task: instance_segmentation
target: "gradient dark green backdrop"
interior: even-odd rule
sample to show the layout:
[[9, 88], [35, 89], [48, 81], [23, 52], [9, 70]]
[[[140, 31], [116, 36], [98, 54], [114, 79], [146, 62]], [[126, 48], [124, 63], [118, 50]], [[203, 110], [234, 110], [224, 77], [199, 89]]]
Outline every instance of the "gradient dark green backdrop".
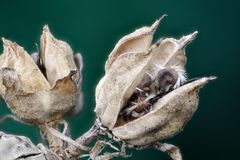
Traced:
[[[82, 53], [84, 60], [84, 79], [83, 83], [84, 99], [84, 110], [77, 117], [66, 117], [69, 121], [73, 137], [75, 138], [83, 133], [91, 126], [94, 120], [94, 89], [98, 81], [104, 72], [104, 62], [117, 41], [124, 35], [129, 33], [141, 26], [151, 24], [164, 13], [168, 14], [168, 17], [164, 19], [156, 33], [155, 40], [163, 36], [173, 36], [177, 38], [193, 31], [198, 30], [199, 34], [197, 38], [191, 45], [187, 47], [187, 54], [188, 60], [187, 69], [189, 77], [215, 75], [219, 77], [216, 81], [210, 83], [200, 92], [200, 103], [198, 111], [183, 132], [168, 141], [179, 146], [181, 149], [185, 160], [210, 160], [239, 159], [238, 153], [240, 148], [240, 107], [239, 102], [240, 98], [239, 94], [240, 60], [240, 46], [239, 42], [240, 32], [240, 6], [237, 1], [229, 0], [225, 1], [213, 0], [201, 0], [197, 1], [189, 0], [158, 0], [153, 1], [147, 0], [140, 0], [132, 1], [128, 0], [114, 1], [99, 0], [99, 1], [88, 0], [76, 1], [64, 0], [46, 1], [9, 0], [0, 2], [0, 36], [13, 40], [25, 47], [26, 50], [31, 53], [36, 49], [35, 43], [39, 43], [39, 38], [44, 24], [48, 24], [51, 30], [57, 38], [63, 39], [70, 43], [74, 51]], [[11, 133], [29, 136], [35, 143], [40, 142], [40, 137], [36, 128], [30, 125], [24, 125], [13, 121], [9, 121], [0, 126], [0, 130]], [[135, 152], [129, 160], [138, 159], [138, 160], [155, 159], [164, 160], [171, 159], [166, 155], [154, 150], [149, 149], [144, 151]], [[10, 112], [2, 101], [1, 106], [0, 117]]]

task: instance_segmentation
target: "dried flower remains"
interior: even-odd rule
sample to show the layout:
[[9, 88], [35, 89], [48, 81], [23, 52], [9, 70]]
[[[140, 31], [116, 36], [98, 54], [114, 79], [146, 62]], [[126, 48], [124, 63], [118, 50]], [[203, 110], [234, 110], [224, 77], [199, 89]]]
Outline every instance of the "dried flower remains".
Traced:
[[196, 110], [198, 105], [198, 92], [200, 88], [210, 80], [215, 79], [215, 77], [205, 77], [192, 80], [188, 80], [186, 76], [185, 65], [186, 63], [185, 48], [197, 35], [197, 31], [190, 34], [179, 39], [169, 38], [161, 38], [156, 43], [152, 44], [153, 35], [163, 17], [149, 27], [143, 27], [137, 30], [132, 33], [121, 38], [109, 56], [105, 66], [105, 74], [96, 87], [96, 106], [95, 111], [101, 123], [102, 127], [106, 127], [114, 136], [128, 144], [140, 146], [148, 145], [164, 139], [170, 138], [182, 130], [184, 126], [190, 119]]
[[[37, 124], [42, 124], [61, 119], [65, 113], [74, 108], [76, 105], [79, 96], [81, 96], [81, 79], [82, 59], [80, 54], [73, 55], [73, 52], [71, 48], [66, 42], [56, 39], [49, 30], [48, 26], [45, 26], [41, 38], [40, 52], [30, 55], [21, 47], [16, 43], [3, 38], [3, 53], [0, 57], [0, 92], [3, 99], [4, 99], [8, 106], [17, 117], [25, 122]], [[78, 103], [81, 109], [82, 103]]]

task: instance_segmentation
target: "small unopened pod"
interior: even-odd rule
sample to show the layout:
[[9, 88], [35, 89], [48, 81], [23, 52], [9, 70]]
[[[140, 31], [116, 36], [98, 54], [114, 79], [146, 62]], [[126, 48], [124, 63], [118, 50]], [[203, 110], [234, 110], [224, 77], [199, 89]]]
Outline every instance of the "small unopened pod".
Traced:
[[[198, 92], [200, 88], [210, 80], [216, 77], [207, 77], [196, 79], [192, 81], [188, 81], [186, 77], [185, 70], [186, 59], [185, 52], [185, 47], [196, 37], [197, 32], [190, 34], [179, 39], [169, 38], [164, 38], [152, 44], [153, 35], [162, 18], [149, 27], [143, 27], [128, 35], [119, 40], [115, 47], [109, 56], [105, 66], [105, 74], [96, 87], [96, 106], [95, 111], [102, 125], [108, 128], [114, 136], [130, 144], [137, 145], [145, 145], [153, 143], [159, 140], [170, 138], [180, 132], [189, 119], [192, 117], [198, 106]], [[141, 109], [138, 108], [140, 105]], [[146, 82], [146, 80], [151, 82]], [[166, 84], [167, 86], [162, 86]]]
[[47, 122], [61, 119], [65, 113], [72, 109], [76, 105], [78, 96], [82, 94], [80, 92], [81, 80], [81, 73], [82, 63], [80, 54], [77, 55], [78, 58], [74, 58], [73, 52], [70, 46], [65, 42], [57, 39], [52, 35], [47, 26], [45, 26], [41, 37], [40, 53], [35, 53], [31, 56], [21, 47], [17, 43], [4, 39], [3, 40], [3, 53], [0, 57], [0, 94], [14, 114], [20, 119], [29, 123], [41, 124]]

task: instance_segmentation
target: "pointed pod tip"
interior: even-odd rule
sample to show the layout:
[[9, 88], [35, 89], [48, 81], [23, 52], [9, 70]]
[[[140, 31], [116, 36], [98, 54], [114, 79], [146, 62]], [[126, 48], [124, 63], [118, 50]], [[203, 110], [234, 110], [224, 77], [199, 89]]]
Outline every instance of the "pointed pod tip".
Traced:
[[161, 22], [164, 18], [168, 16], [167, 14], [163, 14], [161, 17], [156, 20], [156, 21]]
[[182, 87], [186, 86], [187, 88], [194, 89], [194, 90], [197, 89], [197, 90], [201, 88], [205, 85], [210, 81], [214, 80], [218, 77], [214, 76], [207, 76], [209, 77], [194, 78], [193, 79], [188, 81], [185, 86], [184, 84]]
[[17, 43], [13, 41], [3, 38], [2, 37], [3, 45], [4, 50], [3, 48], [3, 54], [12, 54], [18, 56], [22, 55], [20, 54], [25, 54], [25, 51], [27, 55], [28, 54], [24, 49], [24, 48]]
[[48, 32], [49, 32], [49, 26], [46, 24], [45, 26], [44, 24], [43, 31]]
[[182, 37], [179, 41], [180, 48], [184, 48], [185, 47], [195, 39], [198, 33], [198, 31], [196, 31], [188, 35]]
[[159, 19], [159, 21], [160, 21], [164, 18], [168, 16], [167, 14], [163, 14]]
[[196, 37], [198, 33], [198, 31], [196, 31], [188, 35], [189, 37], [189, 39], [194, 40]]
[[46, 23], [46, 25], [44, 25], [42, 35], [45, 35], [43, 34], [48, 35], [52, 35], [50, 31], [49, 27]]
[[3, 36], [2, 38], [1, 38], [3, 42], [6, 40]]
[[211, 81], [209, 80], [213, 80], [217, 79], [217, 76], [211, 76], [207, 77], [208, 80]]
[[2, 36], [3, 46], [12, 46], [16, 44], [16, 43], [11, 41], [11, 40], [6, 39], [3, 37]]
[[162, 18], [163, 20], [165, 16], [166, 18], [167, 14], [165, 14], [163, 15], [152, 24], [151, 28], [152, 32], [155, 32], [159, 25], [162, 20]]
[[11, 41], [7, 39], [6, 40], [3, 36], [2, 38], [3, 44], [5, 45], [11, 43]]
[[207, 76], [209, 77], [204, 77], [199, 79], [199, 84], [200, 82], [201, 86], [209, 82], [210, 81], [217, 79], [217, 77], [215, 76]]
[[217, 79], [217, 77], [215, 76], [210, 76], [208, 77], [203, 77], [202, 80], [200, 78], [200, 86], [202, 86], [206, 84], [210, 81]]
[[43, 40], [44, 39], [48, 37], [53, 37], [52, 33], [51, 33], [48, 25], [46, 25], [48, 24], [44, 25], [42, 33]]
[[194, 31], [194, 32], [188, 35], [182, 37], [181, 39], [185, 39], [185, 40], [190, 42], [191, 41], [195, 39], [198, 33], [198, 31]]

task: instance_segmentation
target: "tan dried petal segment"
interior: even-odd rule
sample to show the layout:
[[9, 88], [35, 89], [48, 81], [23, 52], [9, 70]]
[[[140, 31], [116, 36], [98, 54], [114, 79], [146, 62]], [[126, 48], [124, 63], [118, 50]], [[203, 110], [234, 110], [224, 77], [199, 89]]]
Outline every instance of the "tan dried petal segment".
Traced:
[[118, 115], [120, 111], [134, 91], [139, 82], [142, 78], [147, 68], [146, 67], [149, 62], [151, 58], [150, 54], [147, 54], [143, 52], [138, 53], [130, 53], [122, 54], [118, 59], [112, 66], [111, 68], [106, 74], [100, 82], [96, 92], [96, 107], [95, 112], [101, 119], [102, 124], [107, 127], [112, 128], [117, 120]]
[[104, 77], [100, 81], [96, 88], [95, 97], [96, 95], [96, 106], [95, 111], [99, 118], [101, 116], [102, 123], [106, 126], [113, 127], [116, 121], [119, 112], [126, 101], [132, 94], [147, 68], [146, 69], [146, 65], [150, 60], [150, 55], [146, 53], [150, 46], [154, 32], [163, 17], [158, 20], [150, 27], [144, 27], [126, 36], [119, 41], [116, 46], [113, 50], [108, 59], [105, 66], [106, 68], [106, 73]]
[[200, 88], [210, 80], [216, 79], [214, 77], [205, 77], [182, 86], [175, 90], [169, 93], [160, 99], [153, 106], [153, 110], [149, 113], [145, 115], [122, 126], [114, 128], [112, 131], [113, 135], [131, 144], [136, 145], [146, 145], [152, 143], [156, 141], [165, 139], [173, 136], [182, 130], [187, 121], [190, 119], [196, 110], [198, 105], [198, 92]]
[[8, 68], [13, 69], [17, 73], [22, 90], [27, 93], [31, 93], [36, 92], [40, 90], [46, 90], [50, 89], [49, 83], [48, 82], [32, 59], [30, 55], [21, 47], [15, 43], [5, 39], [3, 39], [3, 49], [4, 47], [3, 53], [1, 56], [0, 64], [0, 68]]
[[150, 73], [154, 78], [161, 67], [170, 67], [175, 69], [179, 72], [185, 72], [185, 66], [186, 62], [185, 49], [186, 45], [190, 43], [196, 36], [198, 32], [196, 30], [195, 32], [186, 36], [184, 36], [180, 39], [179, 40], [172, 38], [160, 39], [157, 43], [153, 45], [152, 50], [154, 57], [148, 68], [148, 73]]
[[73, 56], [73, 52], [70, 46], [65, 42], [57, 39], [53, 36], [49, 30], [48, 26], [44, 26], [42, 36], [41, 35], [40, 57], [46, 69], [46, 75], [51, 87], [54, 88], [54, 85], [55, 87], [57, 81], [62, 79], [68, 76], [73, 72], [77, 72], [77, 68], [74, 61]]
[[159, 25], [161, 21], [166, 15], [163, 15], [160, 19], [156, 20], [150, 27], [143, 27], [139, 29], [128, 35], [127, 35], [120, 39], [114, 48], [112, 52], [111, 52], [105, 65], [105, 70], [107, 71], [119, 56], [122, 54], [128, 53], [143, 52], [147, 51], [151, 44], [152, 43], [153, 35]]
[[188, 35], [184, 36], [178, 40], [175, 40], [178, 45], [178, 49], [175, 53], [169, 60], [166, 64], [166, 66], [173, 67], [177, 69], [178, 70], [185, 70], [184, 68], [186, 63], [187, 57], [186, 59], [185, 52], [185, 47], [195, 39], [198, 33], [198, 31], [196, 31]]

